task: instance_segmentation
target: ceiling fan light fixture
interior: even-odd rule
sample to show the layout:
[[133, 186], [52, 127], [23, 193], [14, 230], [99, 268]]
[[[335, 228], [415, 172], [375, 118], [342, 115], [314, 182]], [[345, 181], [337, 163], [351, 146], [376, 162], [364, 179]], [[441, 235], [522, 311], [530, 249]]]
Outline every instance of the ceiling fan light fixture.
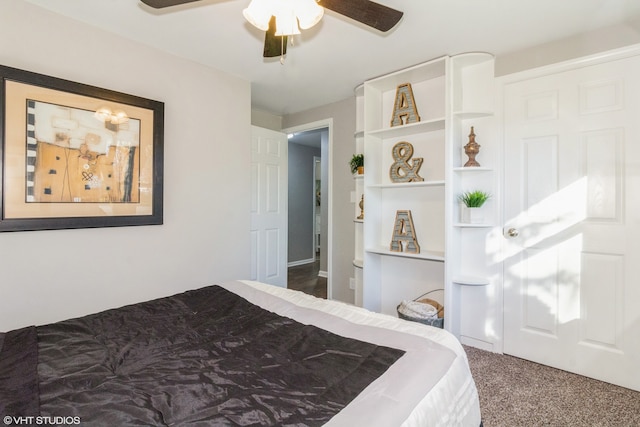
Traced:
[[257, 28], [263, 31], [267, 31], [269, 27], [269, 21], [273, 13], [273, 2], [269, 0], [251, 0], [250, 4], [243, 11], [243, 15], [247, 21]]
[[316, 0], [251, 0], [250, 4], [243, 11], [243, 15], [247, 21], [262, 31], [268, 31], [270, 18], [276, 16], [276, 36], [287, 36], [300, 34], [300, 29], [306, 29], [310, 28], [319, 22], [323, 16], [324, 12], [324, 8], [318, 5]]

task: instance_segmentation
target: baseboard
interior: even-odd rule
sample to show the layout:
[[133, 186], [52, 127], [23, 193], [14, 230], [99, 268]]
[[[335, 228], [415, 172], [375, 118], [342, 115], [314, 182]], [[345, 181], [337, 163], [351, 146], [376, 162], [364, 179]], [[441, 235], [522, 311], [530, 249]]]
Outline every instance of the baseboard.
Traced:
[[460, 339], [461, 344], [466, 345], [490, 352], [495, 352], [493, 343], [488, 342], [473, 338], [461, 335], [459, 341]]
[[314, 258], [308, 258], [310, 259], [306, 259], [289, 262], [287, 265], [287, 267], [293, 267], [301, 265], [303, 265], [316, 262]]
[[318, 272], [318, 277], [328, 278], [328, 272], [326, 271], [322, 271], [322, 270]]

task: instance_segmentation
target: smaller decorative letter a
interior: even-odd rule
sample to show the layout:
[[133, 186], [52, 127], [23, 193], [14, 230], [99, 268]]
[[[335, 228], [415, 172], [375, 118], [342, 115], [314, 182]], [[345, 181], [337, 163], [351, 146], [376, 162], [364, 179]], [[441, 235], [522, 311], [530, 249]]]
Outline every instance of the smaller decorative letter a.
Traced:
[[390, 250], [396, 252], [409, 252], [417, 254], [420, 253], [420, 247], [414, 234], [414, 227], [411, 212], [410, 210], [397, 210], [396, 215], [392, 239], [390, 246]]

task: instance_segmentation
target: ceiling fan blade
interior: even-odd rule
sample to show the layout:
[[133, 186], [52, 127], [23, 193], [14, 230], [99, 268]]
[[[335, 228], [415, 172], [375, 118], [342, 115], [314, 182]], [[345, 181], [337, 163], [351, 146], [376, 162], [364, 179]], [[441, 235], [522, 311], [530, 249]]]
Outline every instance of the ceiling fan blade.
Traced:
[[139, 0], [143, 3], [153, 8], [157, 9], [162, 8], [179, 5], [196, 1], [200, 0]]
[[403, 16], [403, 12], [388, 7], [368, 0], [318, 0], [318, 4], [323, 7], [348, 17], [385, 33], [396, 25]]
[[285, 55], [286, 53], [288, 37], [286, 36], [275, 36], [276, 28], [276, 20], [275, 16], [271, 16], [269, 23], [269, 27], [265, 34], [265, 40], [263, 53], [263, 57], [275, 57]]

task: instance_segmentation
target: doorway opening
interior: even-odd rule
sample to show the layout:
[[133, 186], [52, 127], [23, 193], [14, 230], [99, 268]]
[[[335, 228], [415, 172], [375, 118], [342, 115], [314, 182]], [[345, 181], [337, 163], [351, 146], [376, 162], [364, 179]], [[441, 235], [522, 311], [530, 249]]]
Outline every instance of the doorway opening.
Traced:
[[330, 212], [331, 208], [330, 187], [330, 157], [331, 121], [327, 120], [283, 130], [288, 136], [288, 225], [287, 248], [288, 287], [325, 298], [331, 298], [330, 281], [331, 247], [330, 242], [331, 229]]

